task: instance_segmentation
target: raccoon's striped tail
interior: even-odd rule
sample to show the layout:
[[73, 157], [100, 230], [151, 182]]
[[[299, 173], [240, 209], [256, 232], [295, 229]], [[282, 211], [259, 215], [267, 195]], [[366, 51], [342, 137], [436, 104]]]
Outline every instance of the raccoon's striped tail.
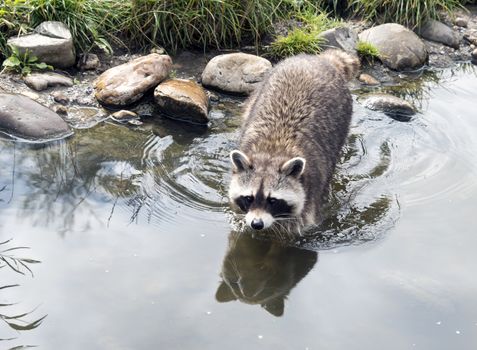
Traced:
[[341, 50], [335, 49], [329, 49], [319, 56], [327, 60], [335, 66], [348, 81], [355, 77], [358, 73], [360, 66], [360, 62], [357, 56], [352, 55]]

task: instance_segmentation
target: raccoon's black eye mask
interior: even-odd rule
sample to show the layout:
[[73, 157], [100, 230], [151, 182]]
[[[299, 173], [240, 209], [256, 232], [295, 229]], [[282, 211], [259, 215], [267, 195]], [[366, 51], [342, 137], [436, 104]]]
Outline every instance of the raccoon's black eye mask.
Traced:
[[269, 213], [273, 216], [284, 216], [289, 215], [293, 213], [293, 205], [288, 204], [285, 200], [272, 197], [264, 198], [256, 198], [253, 196], [239, 196], [235, 201], [242, 211], [248, 212], [252, 206], [255, 208], [259, 208]]

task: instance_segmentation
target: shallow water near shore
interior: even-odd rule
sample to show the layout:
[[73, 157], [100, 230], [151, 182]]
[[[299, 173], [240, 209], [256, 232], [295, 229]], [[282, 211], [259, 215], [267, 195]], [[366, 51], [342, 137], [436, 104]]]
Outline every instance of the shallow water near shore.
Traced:
[[236, 231], [239, 224], [227, 207], [228, 153], [235, 147], [241, 100], [226, 97], [212, 107], [210, 129], [203, 129], [168, 120], [147, 119], [142, 127], [128, 127], [107, 122], [79, 131], [69, 140], [37, 146], [0, 139], [0, 242], [12, 238], [11, 246], [26, 246], [32, 248], [17, 255], [42, 261], [33, 267], [34, 278], [2, 268], [0, 285], [19, 283], [18, 287], [0, 290], [0, 303], [18, 303], [0, 310], [0, 314], [19, 314], [33, 310], [27, 318], [30, 322], [47, 314], [42, 324], [34, 330], [16, 333], [0, 322], [0, 339], [17, 338], [0, 342], [0, 349], [23, 345], [37, 345], [39, 349], [465, 349], [477, 348], [477, 253], [476, 217], [477, 207], [477, 69], [469, 64], [450, 70], [438, 71], [405, 81], [398, 87], [382, 87], [413, 102], [421, 111], [408, 122], [397, 121], [379, 112], [368, 111], [355, 101], [352, 129], [335, 177], [323, 225], [288, 243], [255, 239]]

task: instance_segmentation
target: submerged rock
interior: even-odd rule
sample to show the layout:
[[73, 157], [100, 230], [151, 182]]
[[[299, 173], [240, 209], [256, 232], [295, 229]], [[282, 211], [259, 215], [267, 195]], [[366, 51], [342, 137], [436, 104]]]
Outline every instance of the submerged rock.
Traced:
[[99, 102], [109, 105], [118, 106], [123, 106], [128, 105], [137, 101], [149, 90], [155, 87], [168, 76], [172, 66], [172, 60], [168, 55], [150, 54], [149, 55], [138, 58], [124, 64], [111, 68], [100, 75], [94, 83], [94, 87], [96, 91], [95, 95]]
[[356, 55], [356, 48], [358, 37], [357, 33], [351, 28], [347, 27], [337, 27], [325, 31], [319, 34], [319, 37], [325, 40], [325, 43], [322, 45], [326, 48], [335, 48], [343, 50]]
[[414, 68], [422, 66], [427, 60], [428, 54], [424, 43], [415, 33], [401, 25], [393, 23], [389, 23], [370, 28], [362, 32], [359, 36], [359, 40], [371, 43], [379, 50], [379, 58], [385, 65], [394, 70], [401, 70]]
[[263, 79], [267, 71], [272, 68], [272, 64], [267, 59], [254, 55], [242, 53], [234, 53], [216, 56], [209, 61], [202, 74], [202, 84], [210, 87], [219, 89], [223, 91], [241, 94], [250, 94], [254, 90], [256, 85]]
[[31, 88], [37, 91], [41, 91], [47, 89], [48, 87], [61, 86], [65, 86], [69, 87], [73, 86], [73, 80], [70, 78], [60, 74], [56, 73], [48, 72], [50, 73], [33, 73], [29, 75], [24, 78], [25, 83]]
[[40, 62], [44, 62], [53, 66], [63, 68], [67, 68], [73, 66], [75, 62], [75, 54], [72, 36], [67, 27], [62, 22], [44, 22], [35, 29], [35, 33], [17, 37], [8, 38], [8, 44], [17, 48], [22, 55], [27, 51], [32, 55], [37, 56]]
[[392, 95], [386, 94], [372, 94], [364, 96], [363, 104], [366, 108], [377, 111], [381, 111], [397, 120], [406, 121], [410, 119], [409, 117], [416, 113], [415, 108], [408, 102], [398, 97]]
[[425, 39], [433, 41], [438, 42], [456, 49], [460, 48], [459, 47], [460, 39], [458, 35], [454, 30], [443, 23], [435, 20], [429, 20], [421, 26], [417, 31], [418, 34]]
[[166, 114], [172, 118], [186, 121], [194, 123], [205, 124], [208, 122], [208, 111], [209, 99], [204, 89], [198, 84], [192, 80], [180, 79], [171, 79], [162, 83], [155, 89], [154, 94], [155, 100], [160, 109]]
[[73, 133], [67, 123], [57, 114], [48, 108], [25, 96], [12, 94], [0, 94], [0, 130], [9, 135], [20, 138], [37, 141], [45, 141], [64, 138], [69, 136]]

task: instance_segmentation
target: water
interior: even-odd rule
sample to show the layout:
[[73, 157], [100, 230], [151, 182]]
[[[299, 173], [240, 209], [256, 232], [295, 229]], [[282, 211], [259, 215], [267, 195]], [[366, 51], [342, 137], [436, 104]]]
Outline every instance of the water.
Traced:
[[36, 329], [19, 333], [12, 331], [0, 320], [0, 339], [17, 337], [0, 343], [5, 350], [18, 345], [38, 345], [40, 349], [331, 349], [476, 349], [477, 343], [477, 253], [476, 217], [477, 207], [477, 119], [476, 109], [477, 73], [472, 66], [463, 65], [456, 69], [433, 73], [404, 83], [399, 87], [384, 87], [414, 102], [422, 111], [409, 122], [400, 122], [355, 104], [352, 131], [333, 184], [333, 193], [321, 229], [288, 244], [257, 239], [236, 233], [238, 224], [227, 208], [228, 152], [234, 148], [239, 116], [240, 101], [226, 98], [213, 108], [211, 126], [208, 130], [169, 121], [148, 121], [141, 127], [130, 128], [105, 122], [89, 130], [79, 130], [72, 139], [43, 146], [0, 141], [0, 241], [14, 238], [7, 246], [26, 246], [32, 248], [9, 253], [42, 261], [31, 266], [34, 278], [2, 268], [0, 285], [19, 283], [17, 287], [0, 290], [0, 303], [18, 303], [8, 307], [0, 307], [0, 314], [13, 315], [32, 311], [24, 319], [30, 322], [48, 315]]

